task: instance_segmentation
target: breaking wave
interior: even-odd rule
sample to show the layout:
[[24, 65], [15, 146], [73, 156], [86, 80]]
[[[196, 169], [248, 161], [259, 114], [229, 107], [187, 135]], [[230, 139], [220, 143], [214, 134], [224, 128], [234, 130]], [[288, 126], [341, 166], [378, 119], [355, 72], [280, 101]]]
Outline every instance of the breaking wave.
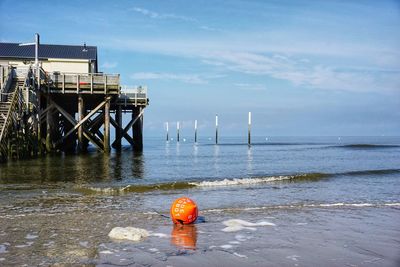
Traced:
[[95, 193], [99, 193], [115, 195], [126, 193], [143, 193], [153, 191], [162, 191], [177, 190], [188, 189], [198, 187], [211, 187], [244, 186], [248, 186], [265, 183], [282, 182], [306, 181], [317, 180], [330, 176], [328, 174], [318, 173], [310, 173], [308, 174], [304, 174], [284, 176], [271, 176], [267, 177], [245, 178], [238, 178], [219, 180], [187, 181], [189, 182], [177, 182], [153, 184], [129, 185], [122, 187], [105, 187], [83, 186], [75, 187], [76, 190], [86, 194]]
[[275, 176], [255, 178], [240, 178], [228, 179], [211, 181], [191, 182], [190, 184], [195, 186], [202, 187], [228, 186], [241, 185], [249, 185], [265, 183], [273, 182], [288, 181], [312, 180], [316, 180], [324, 178], [329, 176], [329, 174], [317, 173], [311, 173], [307, 174], [294, 175], [284, 176]]
[[127, 193], [144, 193], [154, 191], [160, 191], [181, 190], [193, 188], [231, 187], [232, 186], [250, 186], [271, 183], [280, 183], [313, 182], [339, 176], [375, 176], [395, 174], [400, 173], [400, 169], [381, 169], [379, 170], [369, 170], [353, 171], [333, 173], [308, 173], [304, 174], [282, 175], [260, 177], [238, 178], [222, 179], [214, 180], [208, 179], [187, 181], [171, 182], [152, 184], [134, 184], [121, 187], [98, 187], [86, 185], [77, 186], [75, 189], [80, 192], [87, 194], [94, 194], [98, 193], [115, 195]]
[[356, 208], [379, 207], [387, 207], [400, 208], [400, 202], [372, 203], [348, 203], [338, 202], [336, 203], [301, 203], [291, 204], [277, 205], [249, 207], [238, 207], [218, 208], [212, 209], [202, 210], [203, 213], [216, 213], [227, 212], [248, 211], [268, 210], [279, 209], [291, 209], [314, 208]]

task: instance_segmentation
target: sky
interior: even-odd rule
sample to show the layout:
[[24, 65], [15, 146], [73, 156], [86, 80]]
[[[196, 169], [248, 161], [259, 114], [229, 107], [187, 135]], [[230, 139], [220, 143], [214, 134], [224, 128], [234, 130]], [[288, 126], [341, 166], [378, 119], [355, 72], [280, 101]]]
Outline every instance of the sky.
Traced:
[[106, 73], [120, 73], [123, 86], [147, 85], [150, 102], [144, 117], [144, 136], [163, 136], [165, 131], [165, 122], [170, 122], [170, 129], [175, 127], [177, 121], [181, 122], [183, 136], [193, 134], [194, 119], [199, 121], [199, 135], [211, 136], [214, 130], [215, 114], [219, 115], [219, 132], [221, 136], [245, 136], [247, 132], [247, 113], [252, 112], [252, 134], [262, 136], [391, 136], [399, 136], [400, 129], [400, 1], [390, 0], [327, 1], [319, 0], [274, 1], [258, 0], [123, 1], [48, 1], [0, 0], [0, 42], [33, 42], [35, 32], [40, 33], [42, 43], [79, 45], [84, 44], [97, 46], [100, 70]]

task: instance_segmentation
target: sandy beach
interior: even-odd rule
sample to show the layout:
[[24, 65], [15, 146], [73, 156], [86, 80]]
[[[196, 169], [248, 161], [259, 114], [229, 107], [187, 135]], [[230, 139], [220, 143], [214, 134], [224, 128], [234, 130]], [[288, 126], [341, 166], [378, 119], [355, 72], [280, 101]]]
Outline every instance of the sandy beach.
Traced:
[[[400, 230], [397, 224], [400, 220], [399, 205], [390, 207], [357, 207], [347, 208], [334, 206], [314, 209], [306, 208], [301, 209], [285, 208], [257, 209], [245, 210], [213, 209], [201, 211], [201, 221], [193, 225], [174, 226], [169, 219], [154, 212], [140, 213], [128, 209], [99, 211], [93, 212], [87, 209], [58, 212], [35, 213], [23, 215], [1, 215], [0, 220], [2, 227], [0, 234], [0, 262], [2, 266], [68, 266], [73, 265], [98, 266], [292, 266], [399, 266]], [[138, 242], [110, 239], [107, 234], [116, 226], [121, 227], [131, 226], [145, 229], [150, 232], [150, 236]], [[234, 227], [229, 228], [229, 221]]]

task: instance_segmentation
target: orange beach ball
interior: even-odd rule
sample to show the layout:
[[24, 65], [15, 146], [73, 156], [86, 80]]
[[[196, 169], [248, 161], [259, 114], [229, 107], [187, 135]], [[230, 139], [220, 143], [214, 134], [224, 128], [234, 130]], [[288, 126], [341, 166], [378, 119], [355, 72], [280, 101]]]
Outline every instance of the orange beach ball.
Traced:
[[196, 220], [198, 216], [198, 209], [196, 204], [194, 201], [187, 197], [183, 197], [176, 199], [171, 206], [170, 212], [172, 221], [176, 224], [190, 224], [196, 221]]

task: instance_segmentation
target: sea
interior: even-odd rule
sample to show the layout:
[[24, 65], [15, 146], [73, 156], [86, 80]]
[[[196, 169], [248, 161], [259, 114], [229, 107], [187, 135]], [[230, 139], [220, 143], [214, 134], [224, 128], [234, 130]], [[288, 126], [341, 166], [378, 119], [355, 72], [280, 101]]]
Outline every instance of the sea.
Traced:
[[[212, 137], [201, 137], [196, 144], [191, 138], [167, 141], [162, 137], [145, 138], [143, 152], [134, 152], [127, 145], [119, 152], [113, 151], [108, 156], [90, 148], [87, 154], [55, 154], [33, 159], [6, 162], [0, 165], [0, 266], [244, 266], [400, 266], [400, 137], [259, 137], [253, 137], [249, 146], [245, 137], [221, 137], [217, 145]], [[195, 224], [181, 226], [172, 224], [169, 212], [172, 202], [179, 197], [188, 197], [195, 201], [199, 210], [199, 218]], [[109, 232], [116, 227], [133, 227], [146, 230], [148, 235], [139, 241], [117, 240], [109, 237]]]

